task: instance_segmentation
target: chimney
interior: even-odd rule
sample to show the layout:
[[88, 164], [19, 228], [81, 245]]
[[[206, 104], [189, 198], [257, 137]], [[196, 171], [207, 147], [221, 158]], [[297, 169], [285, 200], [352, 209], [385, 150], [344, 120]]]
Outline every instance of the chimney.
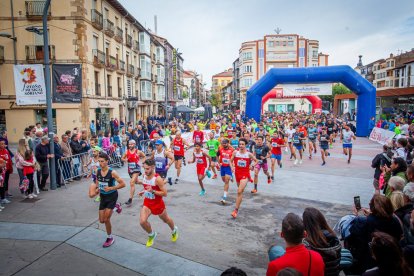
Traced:
[[359, 60], [357, 64], [357, 67], [362, 67], [363, 66], [362, 59], [362, 55], [359, 55]]
[[154, 30], [156, 36], [157, 34], [157, 15], [154, 15]]
[[392, 53], [390, 53], [390, 58], [393, 58], [394, 57]]

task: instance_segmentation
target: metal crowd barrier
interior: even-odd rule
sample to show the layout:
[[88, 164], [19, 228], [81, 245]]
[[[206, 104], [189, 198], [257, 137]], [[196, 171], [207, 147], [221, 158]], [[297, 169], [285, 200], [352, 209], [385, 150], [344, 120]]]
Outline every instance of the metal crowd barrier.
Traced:
[[151, 140], [142, 140], [144, 141], [140, 141], [140, 145], [141, 151], [143, 151], [146, 156], [152, 155], [151, 154], [154, 146], [151, 142]]
[[112, 148], [108, 150], [104, 150], [104, 152], [108, 154], [109, 158], [108, 166], [112, 167], [116, 167], [119, 168], [123, 165], [123, 161], [121, 159], [120, 150], [119, 148], [113, 149], [115, 148]]

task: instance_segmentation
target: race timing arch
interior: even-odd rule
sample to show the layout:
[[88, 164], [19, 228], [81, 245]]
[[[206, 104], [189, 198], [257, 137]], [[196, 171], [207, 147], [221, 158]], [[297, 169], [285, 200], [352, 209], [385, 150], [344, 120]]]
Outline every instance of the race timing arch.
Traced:
[[323, 67], [286, 68], [272, 68], [247, 91], [246, 104], [246, 116], [259, 122], [261, 114], [262, 98], [265, 95], [278, 84], [317, 83], [328, 83], [341, 82], [358, 96], [357, 111], [357, 131], [356, 135], [361, 137], [369, 135], [368, 127], [370, 118], [375, 116], [376, 104], [376, 88], [349, 66], [327, 66]]
[[270, 91], [262, 97], [261, 110], [262, 114], [265, 103], [270, 99], [279, 98], [304, 98], [308, 100], [312, 105], [312, 112], [313, 114], [322, 112], [322, 101], [319, 96], [313, 95], [294, 97], [285, 97], [287, 96], [282, 97], [278, 97], [275, 89], [273, 89]]

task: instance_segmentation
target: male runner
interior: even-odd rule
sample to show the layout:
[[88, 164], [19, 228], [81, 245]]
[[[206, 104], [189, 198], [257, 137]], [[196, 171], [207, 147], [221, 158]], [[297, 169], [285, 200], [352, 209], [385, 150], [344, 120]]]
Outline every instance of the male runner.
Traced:
[[312, 154], [314, 151], [315, 155], [317, 151], [316, 148], [316, 139], [318, 134], [317, 129], [314, 125], [313, 121], [309, 123], [308, 134], [309, 152], [309, 159], [312, 159]]
[[195, 146], [193, 154], [193, 160], [192, 160], [188, 162], [189, 164], [197, 162], [196, 163], [196, 168], [198, 179], [198, 180], [201, 190], [199, 194], [200, 196], [204, 196], [206, 192], [204, 187], [203, 180], [208, 173], [207, 168], [211, 169], [211, 159], [209, 155], [205, 153], [202, 149], [202, 144], [200, 143], [195, 143]]
[[268, 167], [267, 160], [270, 156], [270, 149], [265, 143], [264, 145], [264, 140], [263, 136], [258, 136], [257, 139], [257, 144], [255, 148], [255, 156], [258, 161], [254, 168], [254, 189], [250, 192], [253, 193], [257, 193], [258, 177], [261, 167], [266, 176], [267, 174], [268, 182], [269, 185], [271, 182], [271, 177], [268, 171]]
[[238, 139], [237, 134], [234, 130], [234, 132], [232, 132], [232, 137], [228, 139], [230, 139], [230, 144], [232, 147], [236, 149], [238, 147], [239, 137]]
[[139, 194], [140, 196], [144, 196], [144, 200], [140, 215], [140, 225], [148, 234], [148, 239], [146, 244], [147, 248], [152, 246], [157, 235], [157, 232], [154, 232], [148, 220], [149, 216], [152, 215], [159, 216], [159, 218], [169, 226], [172, 231], [171, 241], [176, 242], [178, 238], [178, 228], [174, 224], [173, 220], [168, 215], [164, 202], [162, 198], [167, 196], [167, 190], [163, 179], [154, 173], [154, 169], [155, 165], [155, 161], [151, 159], [147, 159], [143, 164], [144, 172], [144, 179], [138, 179], [138, 184], [143, 185], [144, 189]]
[[327, 132], [325, 127], [323, 127], [322, 130], [323, 131], [319, 134], [318, 139], [320, 144], [321, 150], [321, 156], [323, 161], [322, 165], [323, 167], [326, 163], [326, 157], [329, 156], [329, 151], [328, 153], [329, 146], [329, 142], [330, 136]]
[[[112, 228], [110, 219], [114, 208], [118, 207], [117, 206], [118, 193], [117, 190], [125, 187], [125, 183], [123, 179], [119, 176], [117, 172], [108, 167], [109, 157], [106, 153], [100, 151], [99, 156], [99, 161], [100, 167], [97, 171], [96, 182], [90, 186], [89, 191], [89, 197], [92, 198], [100, 194], [101, 199], [99, 209], [99, 222], [105, 224], [107, 234], [107, 238], [103, 246], [105, 248], [110, 246], [114, 243], [114, 239], [112, 235]], [[115, 182], [118, 182], [117, 186]]]
[[286, 129], [285, 133], [287, 137], [287, 141], [288, 143], [289, 149], [291, 153], [290, 159], [292, 159], [293, 156], [296, 160], [296, 157], [295, 150], [292, 143], [292, 139], [293, 135], [296, 131], [293, 127], [293, 125], [291, 124], [289, 124], [289, 128], [287, 129]]
[[211, 163], [212, 170], [214, 174], [212, 178], [212, 179], [216, 179], [217, 178], [217, 174], [215, 166], [216, 166], [217, 160], [217, 154], [220, 144], [214, 137], [214, 135], [213, 131], [208, 134], [209, 138], [209, 139], [206, 143], [208, 149], [208, 153], [211, 158], [212, 165]]
[[171, 144], [171, 148], [174, 154], [175, 166], [175, 167], [177, 171], [177, 176], [175, 180], [175, 184], [178, 184], [181, 171], [182, 162], [184, 158], [184, 154], [185, 147], [189, 146], [188, 145], [186, 141], [181, 137], [181, 132], [177, 130], [176, 135]]
[[300, 158], [299, 162], [296, 155], [296, 153], [294, 153], [295, 161], [294, 160], [294, 165], [300, 164], [302, 164], [303, 156], [303, 147], [302, 140], [307, 139], [305, 138], [303, 133], [299, 132], [299, 128], [300, 127], [296, 126], [296, 131], [293, 135], [292, 139], [293, 143], [293, 146], [298, 150]]
[[[166, 180], [167, 174], [169, 168], [174, 162], [174, 157], [172, 153], [168, 151], [167, 151], [163, 148], [164, 142], [161, 140], [156, 140], [155, 145], [156, 149], [152, 152], [152, 158], [150, 159], [154, 159], [155, 163], [155, 170], [158, 175], [165, 180]], [[168, 182], [171, 186], [172, 184], [171, 177], [168, 178]]]
[[271, 179], [274, 180], [274, 175], [276, 159], [280, 168], [282, 168], [282, 161], [281, 163], [282, 157], [282, 147], [286, 147], [285, 139], [280, 138], [284, 136], [282, 134], [278, 132], [274, 132], [270, 141], [271, 141], [271, 166], [272, 174]]
[[343, 144], [343, 153], [346, 155], [348, 155], [348, 164], [350, 163], [352, 155], [352, 139], [354, 139], [355, 141], [356, 137], [352, 130], [350, 130], [350, 126], [347, 124], [342, 131], [340, 140]]
[[327, 133], [330, 137], [329, 143], [331, 150], [333, 147], [333, 145], [334, 135], [333, 135], [335, 131], [336, 127], [334, 123], [331, 118], [329, 118], [326, 124], [327, 129]]
[[[228, 189], [229, 191], [229, 182], [232, 177], [232, 171], [230, 165], [230, 161], [234, 150], [233, 148], [229, 146], [229, 142], [228, 139], [223, 139], [221, 143], [221, 146], [218, 152], [219, 158], [219, 162], [221, 166], [220, 172], [222, 180], [223, 180], [224, 184], [224, 193], [221, 202], [223, 205], [226, 204]], [[250, 174], [249, 177], [250, 179]]]
[[194, 145], [196, 143], [203, 143], [204, 139], [204, 135], [203, 131], [199, 130], [197, 126], [195, 126], [195, 129], [193, 133], [193, 141]]
[[234, 210], [231, 214], [233, 218], [236, 218], [241, 204], [244, 190], [250, 177], [250, 170], [257, 164], [257, 160], [254, 155], [246, 150], [247, 139], [241, 138], [239, 141], [239, 149], [233, 152], [230, 162], [230, 167], [231, 165], [232, 170], [235, 174], [236, 182], [238, 187], [237, 194], [236, 205]]
[[300, 120], [299, 122], [298, 129], [299, 133], [303, 134], [303, 138], [306, 138], [301, 140], [302, 142], [303, 149], [304, 148], [306, 148], [306, 144], [307, 130], [306, 128]]
[[132, 205], [132, 200], [134, 196], [135, 192], [135, 184], [139, 175], [141, 175], [141, 169], [139, 165], [140, 157], [144, 159], [145, 161], [145, 153], [137, 149], [135, 140], [130, 139], [128, 143], [128, 148], [126, 152], [121, 159], [122, 161], [127, 162], [128, 166], [128, 172], [131, 179], [130, 180], [130, 195], [129, 199], [124, 203], [128, 206]]
[[[92, 183], [96, 183], [96, 177], [98, 168], [100, 168], [99, 161], [99, 152], [103, 151], [102, 150], [100, 147], [96, 146], [95, 145], [92, 149], [92, 157], [87, 164], [84, 165], [85, 169], [89, 167], [90, 165], [90, 169], [88, 177], [92, 177]], [[96, 198], [95, 197], [95, 202], [99, 202], [100, 200], [99, 192]]]

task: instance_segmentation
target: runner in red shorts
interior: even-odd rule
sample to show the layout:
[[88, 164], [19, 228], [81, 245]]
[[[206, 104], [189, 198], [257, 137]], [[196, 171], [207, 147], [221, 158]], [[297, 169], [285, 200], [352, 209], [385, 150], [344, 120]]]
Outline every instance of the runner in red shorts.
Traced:
[[167, 191], [164, 185], [164, 180], [159, 176], [155, 174], [155, 161], [152, 159], [148, 159], [143, 163], [144, 173], [144, 178], [137, 181], [140, 184], [144, 186], [144, 190], [139, 193], [140, 196], [144, 196], [144, 200], [140, 215], [140, 225], [148, 234], [148, 239], [146, 245], [147, 247], [151, 247], [158, 233], [154, 232], [148, 220], [150, 215], [156, 215], [169, 226], [172, 231], [171, 241], [175, 242], [178, 238], [178, 228], [174, 224], [173, 220], [169, 217], [162, 197], [167, 196]]
[[179, 180], [179, 175], [180, 177], [182, 163], [185, 155], [185, 148], [188, 147], [188, 142], [187, 144], [186, 140], [182, 139], [180, 131], [176, 131], [176, 136], [173, 140], [171, 144], [171, 148], [174, 154], [175, 166], [175, 167], [177, 171], [177, 176], [175, 180], [175, 184], [178, 184]]
[[195, 143], [195, 147], [193, 155], [193, 160], [188, 162], [189, 164], [197, 162], [196, 163], [196, 167], [199, 184], [201, 188], [201, 190], [199, 194], [200, 196], [204, 196], [206, 192], [204, 187], [203, 180], [205, 177], [206, 173], [209, 174], [208, 170], [211, 170], [211, 158], [202, 148], [202, 144], [200, 143]]
[[[250, 177], [250, 172], [257, 163], [257, 160], [254, 155], [246, 150], [246, 145], [248, 142], [246, 139], [242, 138], [239, 141], [239, 150], [233, 152], [231, 159], [230, 165], [232, 170], [235, 174], [236, 182], [238, 187], [236, 203], [236, 208], [231, 214], [233, 218], [236, 218], [241, 204], [244, 190]], [[251, 163], [253, 159], [254, 164]]]

